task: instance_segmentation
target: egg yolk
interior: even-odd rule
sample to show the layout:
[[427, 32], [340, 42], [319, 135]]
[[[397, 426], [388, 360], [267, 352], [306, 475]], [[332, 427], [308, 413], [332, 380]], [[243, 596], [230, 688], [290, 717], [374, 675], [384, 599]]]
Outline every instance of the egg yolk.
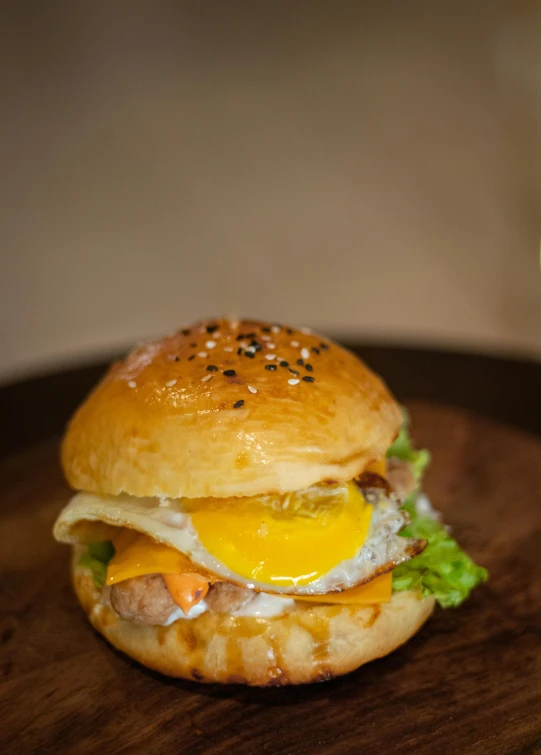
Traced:
[[360, 491], [354, 483], [316, 486], [308, 490], [279, 496], [245, 499], [199, 499], [188, 504], [192, 522], [203, 546], [233, 572], [247, 579], [277, 586], [304, 585], [324, 575], [341, 562], [354, 557], [362, 546], [367, 536], [371, 518], [372, 507], [366, 503]]

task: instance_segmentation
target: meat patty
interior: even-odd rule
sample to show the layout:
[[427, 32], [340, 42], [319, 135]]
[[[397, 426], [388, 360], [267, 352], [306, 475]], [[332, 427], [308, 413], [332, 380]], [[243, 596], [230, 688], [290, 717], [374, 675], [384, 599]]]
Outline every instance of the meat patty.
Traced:
[[253, 590], [243, 588], [227, 582], [220, 582], [211, 586], [205, 600], [209, 609], [219, 613], [231, 613], [243, 607], [257, 595]]
[[404, 500], [417, 489], [417, 484], [413, 472], [411, 463], [394, 457], [387, 459], [387, 479], [392, 489], [396, 494], [400, 500]]
[[110, 593], [110, 601], [113, 608], [119, 616], [125, 619], [150, 624], [162, 624], [166, 622], [170, 615], [177, 607], [168, 590], [161, 574], [149, 574], [127, 579], [112, 586]]

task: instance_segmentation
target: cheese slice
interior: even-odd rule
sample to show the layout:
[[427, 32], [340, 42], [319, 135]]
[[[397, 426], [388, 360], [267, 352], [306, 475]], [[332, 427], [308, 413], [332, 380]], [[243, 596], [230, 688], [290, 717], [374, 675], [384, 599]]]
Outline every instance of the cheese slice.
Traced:
[[381, 477], [386, 478], [387, 471], [386, 462], [385, 458], [380, 460], [369, 465], [366, 469], [366, 471], [379, 475]]
[[153, 541], [147, 536], [133, 530], [123, 529], [113, 540], [115, 554], [108, 565], [106, 581], [107, 586], [130, 578], [154, 573], [169, 574], [180, 574], [184, 573], [199, 574], [210, 577], [204, 569], [198, 567], [185, 555], [173, 548]]
[[304, 596], [294, 595], [295, 600], [329, 604], [356, 605], [381, 603], [390, 601], [392, 590], [392, 573], [390, 572], [373, 579], [369, 582], [341, 592], [314, 596]]

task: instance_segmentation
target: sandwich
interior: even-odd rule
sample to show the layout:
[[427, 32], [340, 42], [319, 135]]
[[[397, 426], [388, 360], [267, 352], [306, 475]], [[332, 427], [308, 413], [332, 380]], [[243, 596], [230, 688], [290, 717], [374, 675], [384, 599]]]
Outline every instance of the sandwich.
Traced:
[[138, 348], [111, 368], [70, 421], [62, 445], [62, 464], [68, 482], [77, 492], [60, 514], [54, 526], [55, 539], [72, 547], [71, 570], [74, 590], [93, 627], [115, 647], [142, 664], [163, 674], [203, 682], [236, 683], [260, 686], [296, 684], [331, 679], [391, 652], [411, 638], [431, 615], [436, 603], [445, 608], [458, 606], [488, 574], [460, 548], [422, 491], [421, 482], [430, 454], [411, 445], [407, 418], [381, 379], [354, 354], [307, 329], [258, 322], [221, 319], [201, 322]]

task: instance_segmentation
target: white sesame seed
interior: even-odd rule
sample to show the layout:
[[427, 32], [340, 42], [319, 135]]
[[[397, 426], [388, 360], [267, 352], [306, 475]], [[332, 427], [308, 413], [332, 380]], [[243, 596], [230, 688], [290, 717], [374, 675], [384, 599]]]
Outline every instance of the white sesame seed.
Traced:
[[290, 344], [293, 347], [297, 347], [299, 346], [299, 342], [295, 341], [291, 341]]
[[266, 354], [265, 357], [268, 360], [274, 360], [276, 357], [276, 355], [271, 353], [272, 354]]
[[239, 345], [241, 348], [246, 349], [248, 346], [248, 342], [246, 341], [240, 341]]
[[207, 375], [202, 378], [201, 377], [201, 382], [206, 382], [210, 380], [210, 379], [214, 376], [210, 374], [208, 375]]
[[255, 347], [250, 346], [245, 349], [247, 353], [255, 353], [256, 350]]
[[271, 336], [269, 335], [261, 335], [260, 337], [262, 341], [269, 341], [271, 338]]
[[312, 331], [310, 328], [302, 326], [298, 328], [300, 332], [301, 332], [308, 335], [312, 333]]
[[203, 351], [197, 353], [197, 356], [201, 358], [206, 358], [207, 356], [207, 352]]
[[136, 388], [137, 386], [136, 381], [132, 380], [131, 379], [128, 383], [128, 386], [131, 388]]
[[216, 344], [217, 343], [213, 340], [208, 340], [205, 345], [208, 349], [212, 349], [215, 348]]
[[173, 379], [165, 383], [166, 387], [173, 387], [177, 382], [177, 380], [175, 379]]
[[221, 337], [221, 335], [220, 331], [216, 331], [214, 332], [213, 333], [213, 338], [216, 339]]
[[225, 347], [222, 349], [226, 352], [233, 352], [233, 347]]
[[267, 343], [266, 345], [268, 349], [275, 349], [276, 347], [274, 343]]
[[300, 381], [300, 380], [296, 378], [292, 378], [288, 380], [288, 383], [291, 385], [297, 385]]
[[301, 357], [304, 359], [309, 359], [310, 355], [310, 351], [306, 348], [303, 348], [301, 351]]
[[277, 326], [272, 326], [271, 329], [272, 332], [275, 333], [275, 334], [280, 332], [280, 328]]
[[257, 389], [254, 387], [250, 385], [247, 386], [247, 387], [249, 391], [253, 394], [254, 394], [258, 393]]

